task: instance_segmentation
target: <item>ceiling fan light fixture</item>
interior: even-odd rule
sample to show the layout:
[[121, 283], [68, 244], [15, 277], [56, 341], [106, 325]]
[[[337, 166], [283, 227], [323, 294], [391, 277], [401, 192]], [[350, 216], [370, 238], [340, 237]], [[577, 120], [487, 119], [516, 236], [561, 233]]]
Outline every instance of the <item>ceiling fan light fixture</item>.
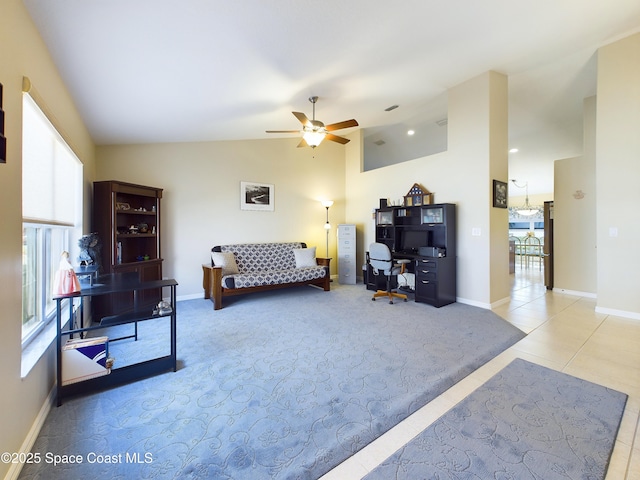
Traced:
[[313, 106], [313, 115], [311, 120], [303, 112], [292, 112], [302, 125], [302, 130], [293, 131], [291, 130], [267, 130], [266, 133], [302, 133], [303, 137], [297, 147], [304, 147], [309, 146], [312, 148], [318, 147], [326, 137], [330, 141], [336, 142], [344, 145], [351, 140], [344, 137], [336, 135], [333, 132], [337, 130], [358, 126], [358, 122], [354, 119], [326, 125], [321, 121], [315, 119], [315, 107], [318, 97], [314, 96], [309, 99]]
[[303, 138], [310, 147], [314, 148], [318, 146], [323, 140], [326, 134], [326, 133], [314, 130], [308, 130], [304, 132]]

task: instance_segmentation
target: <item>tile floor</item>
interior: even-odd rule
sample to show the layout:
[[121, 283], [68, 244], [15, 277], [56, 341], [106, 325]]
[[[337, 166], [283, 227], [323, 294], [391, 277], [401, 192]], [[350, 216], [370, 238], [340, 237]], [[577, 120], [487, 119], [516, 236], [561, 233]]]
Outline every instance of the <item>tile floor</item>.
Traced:
[[543, 284], [543, 273], [534, 266], [529, 268], [517, 268], [512, 277], [511, 301], [493, 311], [528, 333], [527, 337], [460, 382], [339, 466], [323, 476], [321, 480], [351, 480], [360, 479], [376, 466], [505, 366], [513, 359], [517, 357], [627, 393], [629, 397], [607, 475], [606, 480], [640, 480], [640, 321], [595, 313], [595, 299], [547, 291]]

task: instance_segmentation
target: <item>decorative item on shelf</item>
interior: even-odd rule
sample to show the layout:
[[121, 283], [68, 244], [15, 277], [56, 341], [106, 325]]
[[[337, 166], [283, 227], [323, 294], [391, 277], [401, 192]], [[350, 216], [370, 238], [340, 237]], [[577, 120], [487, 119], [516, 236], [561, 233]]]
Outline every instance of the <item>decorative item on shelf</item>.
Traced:
[[80, 249], [80, 253], [78, 257], [78, 261], [81, 266], [94, 265], [100, 266], [100, 257], [102, 244], [98, 235], [96, 232], [84, 235], [78, 240], [78, 245]]
[[172, 313], [172, 309], [171, 304], [165, 301], [160, 301], [156, 307], [153, 311], [153, 315], [160, 315], [158, 316], [166, 315]]
[[415, 183], [404, 197], [404, 206], [407, 207], [427, 205], [433, 203], [433, 194], [419, 184]]
[[138, 232], [138, 227], [134, 225], [131, 225], [129, 228], [129, 233], [132, 234], [137, 234]]
[[148, 233], [149, 228], [147, 223], [141, 223], [139, 224], [138, 225], [138, 229], [139, 233]]
[[126, 211], [130, 210], [131, 206], [127, 203], [121, 202], [116, 202], [116, 210], [121, 211]]

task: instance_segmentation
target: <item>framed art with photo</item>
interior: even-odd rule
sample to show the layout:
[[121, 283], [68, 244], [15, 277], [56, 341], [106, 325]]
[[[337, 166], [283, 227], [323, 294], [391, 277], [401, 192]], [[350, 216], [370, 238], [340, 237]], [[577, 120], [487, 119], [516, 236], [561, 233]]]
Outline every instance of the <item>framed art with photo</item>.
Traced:
[[274, 211], [274, 186], [275, 185], [255, 182], [241, 182], [240, 189], [240, 196], [241, 210]]
[[493, 179], [493, 207], [500, 208], [507, 208], [508, 187], [506, 182]]

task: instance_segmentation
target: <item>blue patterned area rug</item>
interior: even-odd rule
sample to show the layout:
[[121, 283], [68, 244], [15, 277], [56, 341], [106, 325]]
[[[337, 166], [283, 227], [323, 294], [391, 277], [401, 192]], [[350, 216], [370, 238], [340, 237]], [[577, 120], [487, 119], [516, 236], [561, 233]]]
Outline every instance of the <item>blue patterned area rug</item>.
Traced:
[[[390, 304], [370, 301], [371, 294], [361, 286], [332, 285], [332, 292], [304, 287], [231, 298], [222, 310], [213, 311], [211, 302], [202, 299], [177, 303], [179, 370], [105, 391], [66, 400], [61, 407], [52, 409], [33, 448], [34, 453], [67, 456], [57, 465], [46, 462], [24, 466], [21, 478], [67, 479], [71, 478], [98, 479], [110, 478], [317, 479], [521, 338], [525, 334], [489, 311], [457, 303], [439, 309], [413, 302]], [[166, 327], [152, 321], [140, 323], [140, 340], [113, 342], [112, 352], [119, 367], [149, 352], [159, 353], [168, 346]], [[69, 462], [73, 455], [82, 463]]]
[[604, 479], [628, 395], [520, 359], [516, 359], [365, 477], [366, 480], [465, 479], [506, 479], [531, 480]]

